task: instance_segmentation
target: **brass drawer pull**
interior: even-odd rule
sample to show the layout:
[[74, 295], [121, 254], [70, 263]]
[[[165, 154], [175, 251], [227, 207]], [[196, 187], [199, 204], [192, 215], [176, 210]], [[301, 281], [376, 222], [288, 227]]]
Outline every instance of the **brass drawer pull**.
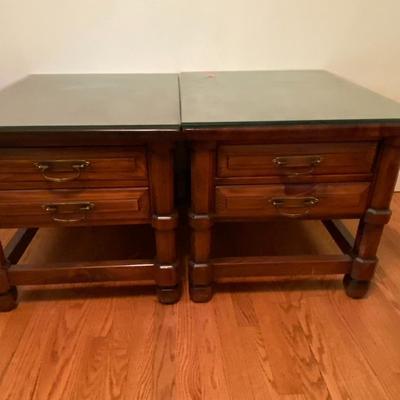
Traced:
[[[53, 221], [60, 223], [74, 223], [83, 221], [87, 218], [87, 213], [93, 210], [95, 206], [95, 204], [91, 202], [71, 202], [67, 203], [57, 203], [45, 204], [41, 207], [47, 212], [51, 214]], [[70, 215], [82, 214], [77, 217], [71, 218], [65, 218], [61, 215]]]
[[[40, 171], [44, 179], [48, 181], [53, 182], [59, 183], [72, 181], [77, 179], [80, 177], [82, 170], [86, 168], [90, 165], [90, 161], [80, 160], [54, 160], [50, 161], [40, 161], [33, 163]], [[72, 175], [65, 177], [54, 177], [49, 175], [48, 172], [56, 172], [54, 173], [65, 172], [72, 173]]]
[[[270, 199], [270, 203], [276, 208], [281, 215], [288, 217], [300, 217], [309, 214], [310, 208], [315, 206], [319, 203], [319, 199], [315, 197], [312, 196], [308, 197], [275, 197]], [[284, 209], [306, 209], [300, 213], [293, 213], [284, 211]]]
[[322, 160], [322, 157], [318, 155], [308, 156], [293, 156], [277, 157], [273, 159], [274, 164], [280, 168], [294, 169], [303, 168], [309, 168], [308, 170], [299, 172], [291, 170], [286, 174], [290, 177], [295, 177], [295, 176], [312, 174], [317, 166], [321, 164]]

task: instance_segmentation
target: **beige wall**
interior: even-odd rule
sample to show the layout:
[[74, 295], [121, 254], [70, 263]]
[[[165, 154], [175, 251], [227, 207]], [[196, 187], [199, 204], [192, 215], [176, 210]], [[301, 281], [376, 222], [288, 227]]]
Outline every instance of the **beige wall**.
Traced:
[[29, 73], [159, 71], [230, 69], [268, 69], [325, 68], [343, 75], [395, 99], [400, 100], [400, 0], [392, 0], [157, 0], [0, 0], [0, 87], [5, 85]]
[[158, 0], [0, 0], [0, 88], [29, 73], [92, 72], [136, 72], [229, 69], [269, 69], [324, 68], [342, 75], [394, 99], [400, 100], [400, 0], [392, 0]]

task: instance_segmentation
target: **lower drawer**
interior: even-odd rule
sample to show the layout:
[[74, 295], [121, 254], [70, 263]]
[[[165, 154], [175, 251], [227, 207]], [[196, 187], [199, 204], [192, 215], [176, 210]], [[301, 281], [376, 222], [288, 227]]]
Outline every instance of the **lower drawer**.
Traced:
[[369, 182], [361, 183], [344, 183], [300, 184], [283, 185], [221, 186], [216, 187], [216, 215], [226, 217], [281, 217], [304, 218], [347, 217], [355, 217], [361, 215], [365, 210], [367, 206], [369, 187]]
[[0, 191], [0, 227], [58, 226], [63, 225], [69, 226], [84, 225], [122, 224], [139, 222], [149, 218], [150, 212], [148, 188], [135, 188], [133, 189], [99, 189], [77, 190], [60, 190], [48, 191], [42, 190], [20, 191]]

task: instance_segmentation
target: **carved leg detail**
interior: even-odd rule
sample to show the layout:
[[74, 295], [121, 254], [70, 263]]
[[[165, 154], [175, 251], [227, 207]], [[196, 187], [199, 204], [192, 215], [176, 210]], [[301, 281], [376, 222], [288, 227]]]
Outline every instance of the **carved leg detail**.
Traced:
[[191, 180], [192, 184], [191, 193], [191, 211], [189, 215], [189, 221], [191, 229], [191, 261], [189, 265], [189, 287], [191, 299], [196, 302], [207, 302], [212, 298], [213, 292], [213, 266], [210, 261], [213, 219], [212, 217], [215, 203], [214, 194], [214, 178], [216, 163], [216, 143], [195, 143], [192, 148], [191, 171]]
[[213, 270], [212, 266], [209, 262], [210, 249], [211, 243], [211, 230], [212, 222], [207, 215], [199, 218], [200, 217], [191, 215], [192, 238], [191, 251], [192, 260], [189, 264], [189, 274], [190, 296], [193, 301], [198, 302], [207, 302], [212, 298], [213, 292], [212, 286], [213, 280]]
[[181, 295], [181, 280], [179, 264], [176, 248], [176, 230], [178, 223], [178, 216], [174, 209], [174, 189], [173, 180], [174, 174], [172, 145], [153, 143], [150, 147], [149, 151], [150, 161], [151, 183], [152, 202], [154, 214], [152, 224], [155, 233], [156, 247], [156, 253], [155, 280], [157, 287], [158, 299], [163, 304], [171, 304], [177, 302]]
[[352, 269], [349, 275], [344, 276], [344, 284], [347, 294], [353, 298], [362, 298], [367, 292], [377, 264], [377, 252], [385, 224], [389, 222], [391, 215], [390, 204], [396, 182], [400, 164], [400, 141], [396, 138], [386, 138], [381, 142], [378, 157], [378, 162], [376, 174], [371, 189], [369, 206], [359, 224], [356, 238], [353, 249], [354, 259]]
[[372, 279], [378, 262], [376, 255], [385, 224], [390, 220], [390, 210], [378, 210], [370, 208], [367, 211], [362, 220], [360, 221], [354, 246], [353, 251], [354, 258], [352, 268], [349, 274], [345, 276], [343, 281], [346, 292], [349, 297], [356, 299], [364, 297], [368, 291]]

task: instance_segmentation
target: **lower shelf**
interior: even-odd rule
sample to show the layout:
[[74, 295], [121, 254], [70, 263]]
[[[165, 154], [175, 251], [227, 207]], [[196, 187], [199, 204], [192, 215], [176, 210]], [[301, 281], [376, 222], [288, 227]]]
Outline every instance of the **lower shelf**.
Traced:
[[151, 260], [132, 260], [122, 261], [119, 260], [115, 261], [110, 261], [93, 264], [89, 263], [76, 263], [56, 264], [47, 266], [23, 265], [14, 266], [8, 270], [9, 283], [12, 285], [36, 285], [99, 282], [149, 280], [154, 280], [154, 262]]
[[303, 275], [345, 274], [350, 272], [352, 264], [352, 258], [348, 255], [301, 255], [299, 256], [282, 256], [248, 257], [237, 257], [213, 259], [211, 263], [213, 270], [214, 279], [230, 277], [246, 277], [269, 276]]

